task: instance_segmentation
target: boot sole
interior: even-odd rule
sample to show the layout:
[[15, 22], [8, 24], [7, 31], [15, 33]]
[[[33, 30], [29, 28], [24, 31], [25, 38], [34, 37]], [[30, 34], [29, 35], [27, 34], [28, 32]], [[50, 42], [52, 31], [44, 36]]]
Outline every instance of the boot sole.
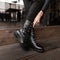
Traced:
[[33, 48], [32, 49], [37, 52], [42, 53], [46, 50], [42, 49], [39, 49]]

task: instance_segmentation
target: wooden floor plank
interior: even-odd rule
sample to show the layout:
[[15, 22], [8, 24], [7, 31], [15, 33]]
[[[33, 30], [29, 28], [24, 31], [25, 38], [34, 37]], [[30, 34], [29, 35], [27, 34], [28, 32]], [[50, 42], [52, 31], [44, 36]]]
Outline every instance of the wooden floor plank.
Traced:
[[3, 46], [0, 47], [0, 60], [13, 60], [22, 59], [24, 57], [29, 56], [37, 53], [33, 51], [32, 50], [28, 52], [21, 49], [19, 45], [19, 44], [16, 43], [16, 44], [7, 45]]

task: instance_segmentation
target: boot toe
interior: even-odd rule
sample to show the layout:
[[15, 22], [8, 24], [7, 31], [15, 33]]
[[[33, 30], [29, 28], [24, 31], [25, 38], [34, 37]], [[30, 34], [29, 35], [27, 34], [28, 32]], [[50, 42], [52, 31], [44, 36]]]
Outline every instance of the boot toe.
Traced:
[[37, 48], [33, 48], [33, 50], [39, 52], [39, 53], [43, 53], [44, 52], [44, 48], [38, 49]]
[[32, 46], [32, 48], [35, 52], [36, 51], [40, 53], [43, 53], [45, 51], [43, 46], [42, 46], [39, 44], [35, 45], [37, 46]]

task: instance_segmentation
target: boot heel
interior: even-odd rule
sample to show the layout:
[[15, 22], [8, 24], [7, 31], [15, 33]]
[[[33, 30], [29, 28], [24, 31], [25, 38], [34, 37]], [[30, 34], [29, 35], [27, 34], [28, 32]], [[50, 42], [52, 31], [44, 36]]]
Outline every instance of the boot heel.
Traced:
[[18, 31], [14, 32], [14, 36], [16, 37], [18, 43], [20, 43], [20, 37], [18, 33], [16, 32]]

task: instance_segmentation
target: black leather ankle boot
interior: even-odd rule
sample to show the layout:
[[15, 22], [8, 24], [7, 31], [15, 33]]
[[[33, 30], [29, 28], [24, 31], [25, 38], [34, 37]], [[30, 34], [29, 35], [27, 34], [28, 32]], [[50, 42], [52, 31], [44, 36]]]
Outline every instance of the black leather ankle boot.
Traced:
[[41, 53], [45, 51], [44, 50], [43, 46], [42, 46], [38, 43], [37, 43], [34, 32], [34, 29], [32, 27], [31, 32], [31, 38], [30, 36], [31, 45], [32, 49], [36, 51]]
[[29, 20], [25, 20], [27, 21], [25, 22], [23, 28], [16, 31], [14, 34], [17, 38], [17, 39], [21, 46], [24, 50], [29, 50], [30, 48], [30, 37], [31, 27], [30, 29], [31, 22]]

